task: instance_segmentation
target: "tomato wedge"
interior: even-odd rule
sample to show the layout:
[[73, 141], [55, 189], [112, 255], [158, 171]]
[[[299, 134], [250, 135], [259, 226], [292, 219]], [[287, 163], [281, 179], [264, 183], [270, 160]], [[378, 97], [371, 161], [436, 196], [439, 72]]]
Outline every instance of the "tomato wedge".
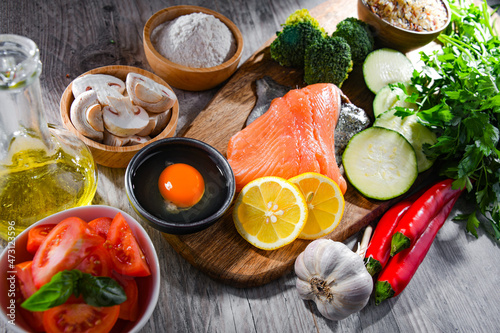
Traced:
[[136, 321], [138, 317], [139, 310], [138, 305], [138, 288], [137, 283], [133, 277], [129, 277], [116, 273], [113, 273], [113, 277], [123, 288], [125, 292], [127, 297], [126, 301], [120, 304], [120, 309], [119, 318], [122, 319], [132, 321]]
[[28, 261], [15, 265], [15, 273], [23, 298], [26, 299], [30, 297], [34, 293], [38, 290], [37, 289], [34, 284], [32, 276], [32, 261]]
[[104, 239], [97, 235], [89, 228], [87, 223], [81, 219], [76, 217], [70, 217], [62, 221], [52, 229], [40, 246], [33, 259], [32, 271], [33, 275], [33, 280], [37, 288], [50, 281], [53, 275], [60, 271], [73, 269], [99, 245], [103, 245]]
[[29, 230], [28, 237], [27, 246], [27, 250], [29, 253], [34, 255], [43, 241], [51, 230], [56, 226], [54, 225], [41, 225], [33, 228]]
[[99, 245], [75, 268], [85, 273], [88, 273], [94, 276], [105, 276], [110, 277], [112, 272], [113, 267], [113, 263], [110, 255], [103, 245]]
[[101, 333], [109, 332], [117, 321], [120, 309], [120, 305], [109, 307], [95, 307], [83, 303], [79, 304], [64, 304], [45, 311], [43, 318], [43, 325], [47, 333], [72, 332]]
[[109, 217], [101, 217], [93, 220], [88, 223], [88, 224], [97, 234], [105, 239], [107, 238], [107, 235], [113, 219]]
[[[28, 261], [15, 265], [15, 273], [17, 285], [18, 292], [18, 304], [20, 304], [34, 293], [35, 293], [37, 289], [34, 284], [32, 276], [32, 261]], [[42, 323], [43, 317], [43, 312], [32, 312], [27, 310], [23, 308], [18, 308], [21, 314], [25, 321], [34, 331], [39, 332], [44, 330]]]
[[131, 276], [147, 276], [151, 274], [149, 266], [141, 249], [130, 228], [122, 214], [118, 213], [114, 218], [111, 224], [108, 234], [105, 246], [109, 251], [116, 271], [121, 274]]

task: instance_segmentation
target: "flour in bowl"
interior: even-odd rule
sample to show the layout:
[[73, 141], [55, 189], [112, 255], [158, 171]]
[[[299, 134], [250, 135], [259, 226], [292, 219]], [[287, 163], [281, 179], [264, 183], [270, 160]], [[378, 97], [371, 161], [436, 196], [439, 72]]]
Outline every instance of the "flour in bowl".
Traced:
[[169, 60], [178, 64], [190, 67], [201, 68], [206, 68], [219, 65], [228, 60], [235, 54], [236, 48], [235, 38], [232, 33], [226, 25], [218, 19], [211, 15], [203, 13], [195, 13], [181, 16], [171, 21], [168, 21], [158, 26], [153, 32], [151, 38], [153, 44], [157, 51], [163, 56]]

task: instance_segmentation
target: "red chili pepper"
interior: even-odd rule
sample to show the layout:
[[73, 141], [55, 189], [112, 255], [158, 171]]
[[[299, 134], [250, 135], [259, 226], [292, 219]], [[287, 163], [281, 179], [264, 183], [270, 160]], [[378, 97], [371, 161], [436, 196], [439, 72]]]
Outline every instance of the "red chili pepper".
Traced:
[[376, 227], [367, 249], [364, 260], [365, 261], [365, 265], [369, 273], [373, 276], [383, 269], [387, 263], [390, 257], [391, 238], [398, 223], [413, 203], [413, 201], [405, 200], [397, 203], [388, 210], [379, 221]]
[[391, 251], [390, 255], [393, 256], [399, 252], [412, 246], [419, 237], [426, 229], [431, 221], [439, 214], [442, 209], [457, 193], [461, 193], [461, 190], [452, 190], [453, 179], [447, 179], [437, 183], [427, 190], [423, 195], [419, 197], [409, 209], [399, 223], [394, 231], [391, 242]]
[[365, 256], [365, 265], [369, 273], [373, 276], [385, 267], [390, 257], [391, 239], [397, 225], [414, 202], [425, 192], [427, 188], [424, 188], [410, 196], [397, 203], [384, 213], [384, 214], [377, 224], [376, 228], [368, 246]]
[[375, 301], [376, 305], [380, 304], [383, 300], [399, 295], [408, 284], [426, 255], [436, 235], [448, 217], [454, 204], [462, 192], [462, 190], [458, 190], [453, 193], [451, 198], [435, 216], [431, 221], [428, 226], [422, 234], [416, 241], [412, 247], [402, 251], [390, 259], [387, 265], [380, 274], [375, 284]]

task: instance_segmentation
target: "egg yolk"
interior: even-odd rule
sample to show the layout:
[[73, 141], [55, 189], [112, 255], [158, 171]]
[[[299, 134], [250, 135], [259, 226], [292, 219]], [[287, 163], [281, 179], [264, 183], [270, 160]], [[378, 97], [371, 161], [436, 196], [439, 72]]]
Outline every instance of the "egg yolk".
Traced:
[[204, 193], [205, 187], [204, 180], [200, 172], [190, 165], [182, 163], [176, 163], [165, 168], [160, 175], [158, 182], [159, 189], [161, 194], [164, 199], [172, 203], [179, 208], [187, 208], [192, 206], [199, 202]]

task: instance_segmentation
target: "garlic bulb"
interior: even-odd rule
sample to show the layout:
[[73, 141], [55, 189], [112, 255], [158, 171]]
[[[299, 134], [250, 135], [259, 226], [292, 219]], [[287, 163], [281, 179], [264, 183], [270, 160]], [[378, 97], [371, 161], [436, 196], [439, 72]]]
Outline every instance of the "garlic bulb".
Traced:
[[295, 271], [297, 278], [296, 286], [301, 299], [311, 300], [315, 302], [320, 313], [325, 317], [332, 320], [342, 320], [351, 314], [359, 311], [367, 304], [373, 288], [372, 278], [365, 267], [361, 256], [350, 250], [345, 244], [327, 239], [319, 239], [310, 243], [306, 248], [297, 258], [295, 262]]

